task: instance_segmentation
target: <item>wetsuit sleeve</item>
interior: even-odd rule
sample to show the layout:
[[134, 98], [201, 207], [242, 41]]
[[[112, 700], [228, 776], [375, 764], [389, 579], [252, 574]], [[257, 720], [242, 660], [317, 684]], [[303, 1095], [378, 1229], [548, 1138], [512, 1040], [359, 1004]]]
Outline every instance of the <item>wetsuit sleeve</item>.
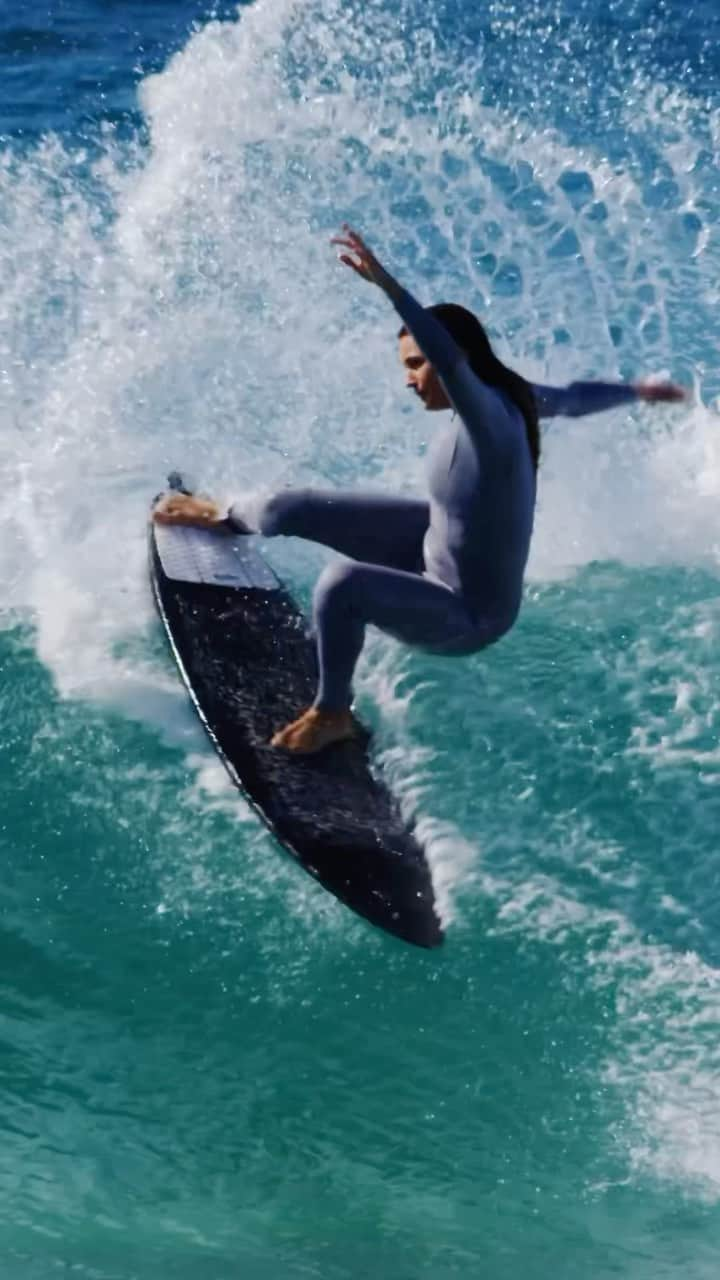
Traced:
[[531, 383], [540, 418], [548, 418], [558, 416], [578, 417], [607, 410], [633, 402], [638, 398], [635, 388], [628, 384], [593, 381], [581, 381], [559, 388]]
[[482, 382], [469, 365], [466, 354], [456, 343], [448, 331], [431, 313], [425, 309], [406, 291], [402, 290], [393, 300], [396, 310], [423, 353], [439, 374], [453, 407], [461, 418], [479, 451], [505, 450], [511, 442], [507, 429], [507, 408], [496, 391]]

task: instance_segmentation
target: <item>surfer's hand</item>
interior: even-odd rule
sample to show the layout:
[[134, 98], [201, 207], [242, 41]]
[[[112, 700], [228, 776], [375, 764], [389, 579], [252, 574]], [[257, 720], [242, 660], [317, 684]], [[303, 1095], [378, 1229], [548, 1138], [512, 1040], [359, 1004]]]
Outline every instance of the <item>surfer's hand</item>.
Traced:
[[352, 269], [363, 279], [379, 287], [389, 294], [394, 287], [398, 287], [389, 273], [385, 270], [359, 234], [351, 229], [347, 224], [343, 224], [342, 235], [333, 238], [332, 243], [349, 251], [339, 255], [339, 260]]
[[206, 527], [221, 523], [225, 519], [225, 514], [220, 505], [212, 500], [184, 494], [172, 493], [164, 496], [158, 501], [153, 510], [153, 520], [160, 524], [175, 524]]
[[675, 403], [689, 400], [689, 393], [687, 389], [670, 382], [659, 383], [649, 382], [640, 382], [633, 385], [639, 400], [650, 403]]

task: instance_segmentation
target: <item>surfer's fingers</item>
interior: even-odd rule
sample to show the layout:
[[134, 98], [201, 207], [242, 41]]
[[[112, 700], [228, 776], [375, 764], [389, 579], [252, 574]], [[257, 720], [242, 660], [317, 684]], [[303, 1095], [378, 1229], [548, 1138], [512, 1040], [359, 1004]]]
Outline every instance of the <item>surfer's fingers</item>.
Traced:
[[366, 269], [363, 264], [355, 262], [349, 255], [340, 255], [339, 261], [352, 268], [362, 278], [366, 280], [370, 278]]
[[360, 256], [366, 256], [371, 259], [375, 257], [360, 234], [355, 231], [346, 223], [342, 227], [343, 237], [338, 237], [332, 242], [342, 244]]
[[374, 260], [372, 254], [366, 249], [359, 247], [352, 241], [348, 239], [339, 237], [333, 239], [331, 243], [337, 246], [348, 250], [362, 261], [370, 261]]
[[360, 248], [366, 251], [368, 251], [363, 237], [348, 224], [344, 223], [342, 227], [343, 232]]
[[640, 399], [650, 403], [675, 403], [689, 401], [690, 395], [688, 389], [673, 383], [662, 383], [642, 382], [635, 385], [636, 393]]

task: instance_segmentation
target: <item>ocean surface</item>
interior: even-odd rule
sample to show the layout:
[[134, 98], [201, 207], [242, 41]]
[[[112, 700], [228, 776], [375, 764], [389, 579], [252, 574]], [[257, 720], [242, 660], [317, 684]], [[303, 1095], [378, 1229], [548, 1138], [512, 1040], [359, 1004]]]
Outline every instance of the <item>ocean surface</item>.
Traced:
[[[0, 920], [0, 1273], [9, 1280], [627, 1280], [718, 1280], [720, 1254], [720, 34], [718, 0], [261, 0], [241, 8], [178, 0], [5, 0], [0, 9], [0, 633], [2, 901]], [[530, 377], [563, 383], [578, 377], [673, 376], [694, 390], [689, 407], [622, 411], [547, 427], [525, 607], [510, 637], [472, 660], [440, 661], [372, 636], [359, 668], [358, 697], [386, 771], [426, 834], [448, 937], [443, 951], [423, 954], [375, 931], [334, 901], [284, 856], [229, 783], [186, 700], [154, 613], [146, 578], [146, 507], [172, 466], [223, 497], [297, 483], [419, 489], [431, 421], [404, 392], [388, 305], [337, 264], [327, 240], [344, 218], [355, 223], [422, 300], [461, 300], [483, 315], [503, 356]], [[278, 540], [267, 553], [306, 603], [324, 552]]]

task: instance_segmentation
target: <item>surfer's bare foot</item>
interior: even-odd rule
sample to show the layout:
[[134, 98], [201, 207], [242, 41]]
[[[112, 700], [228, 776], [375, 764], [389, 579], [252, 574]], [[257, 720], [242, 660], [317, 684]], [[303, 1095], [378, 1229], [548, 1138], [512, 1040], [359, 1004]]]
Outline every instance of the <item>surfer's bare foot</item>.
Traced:
[[321, 751], [326, 747], [359, 736], [359, 727], [350, 710], [329, 711], [311, 707], [296, 720], [275, 734], [271, 740], [271, 746], [302, 754], [311, 754]]
[[209, 499], [178, 493], [171, 493], [161, 498], [153, 509], [153, 520], [160, 524], [177, 524], [204, 527], [210, 527], [223, 523], [225, 515], [219, 504]]

